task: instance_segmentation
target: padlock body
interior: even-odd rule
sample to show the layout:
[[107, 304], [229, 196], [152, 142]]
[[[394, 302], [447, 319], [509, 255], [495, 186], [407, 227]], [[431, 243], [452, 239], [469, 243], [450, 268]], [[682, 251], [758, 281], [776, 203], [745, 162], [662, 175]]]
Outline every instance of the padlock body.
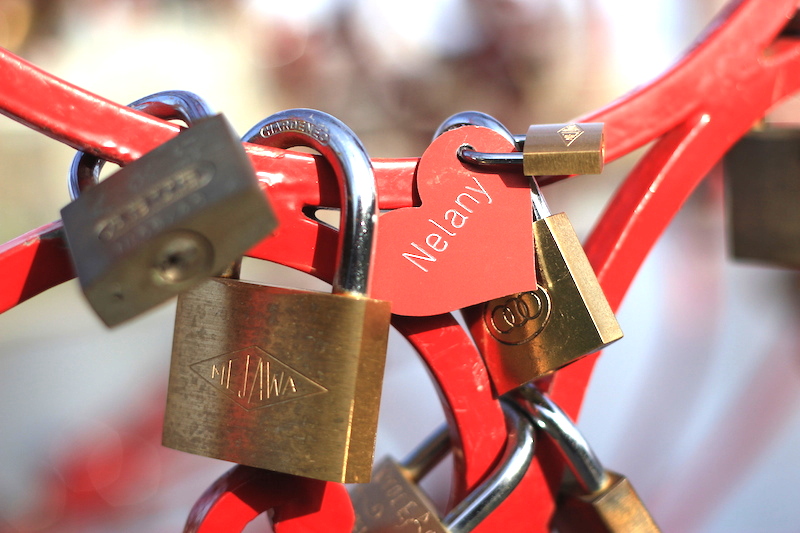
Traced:
[[62, 210], [65, 232], [77, 274], [87, 299], [103, 321], [110, 327], [139, 314], [222, 270], [276, 227], [276, 219], [262, 192], [243, 148], [225, 119], [219, 115], [198, 122], [178, 135], [84, 192]]
[[800, 163], [800, 130], [775, 128], [751, 132], [730, 149], [724, 159], [726, 187], [726, 211], [732, 255], [737, 258], [758, 261], [773, 265], [800, 268]]
[[523, 171], [526, 176], [584, 174], [601, 174], [604, 164], [604, 136], [602, 123], [571, 124], [536, 124], [529, 127], [524, 145], [523, 162]]
[[656, 533], [660, 530], [627, 478], [613, 472], [608, 472], [611, 479], [609, 485], [603, 490], [591, 495], [577, 495], [571, 492], [559, 495], [552, 525], [561, 533], [626, 533], [630, 532], [643, 533]]
[[450, 533], [440, 520], [434, 505], [398, 463], [387, 457], [377, 465], [370, 483], [354, 487], [350, 494], [356, 517], [356, 523], [352, 533]]
[[179, 296], [178, 300], [163, 438], [163, 445], [187, 452], [296, 475], [337, 482], [366, 482], [371, 474], [390, 317], [390, 303], [370, 299], [278, 288], [230, 279], [213, 278]]
[[470, 325], [471, 333], [483, 356], [496, 393], [501, 395], [521, 385], [558, 369], [621, 338], [622, 332], [570, 222], [563, 212], [534, 222], [533, 227], [539, 286], [536, 291], [501, 297], [466, 310], [465, 315]]

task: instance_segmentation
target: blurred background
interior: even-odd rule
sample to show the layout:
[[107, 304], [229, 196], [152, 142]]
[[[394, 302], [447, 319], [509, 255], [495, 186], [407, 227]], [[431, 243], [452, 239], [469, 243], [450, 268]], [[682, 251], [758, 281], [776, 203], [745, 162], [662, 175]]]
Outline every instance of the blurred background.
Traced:
[[[125, 103], [164, 89], [187, 89], [204, 97], [242, 132], [273, 112], [290, 107], [316, 107], [339, 117], [361, 137], [373, 157], [420, 156], [438, 123], [453, 113], [473, 108], [494, 115], [516, 133], [524, 133], [530, 123], [564, 122], [603, 105], [667, 69], [721, 8], [723, 0], [463, 0], [334, 0], [196, 1], [0, 0], [0, 44], [53, 74], [114, 101]], [[726, 251], [721, 171], [716, 168], [688, 202], [644, 264], [618, 315], [626, 338], [605, 351], [597, 366], [579, 423], [607, 467], [627, 474], [665, 532], [800, 531], [795, 478], [800, 474], [800, 338], [796, 273], [732, 262]], [[0, 358], [5, 378], [0, 397], [0, 531], [179, 531], [193, 502], [230, 464], [160, 448], [160, 426], [151, 421], [164, 402], [174, 313], [174, 302], [110, 332], [94, 316], [73, 280], [0, 315]], [[65, 180], [72, 150], [0, 116], [0, 243], [59, 217], [59, 209], [69, 201]], [[406, 341], [392, 332], [376, 456], [403, 456], [444, 419], [434, 389]], [[610, 164], [602, 175], [569, 180], [544, 189], [554, 212], [565, 210], [583, 239], [640, 153]], [[249, 260], [242, 277], [311, 288], [326, 286], [294, 272]], [[447, 491], [447, 475], [441, 474], [427, 484], [440, 503]], [[791, 102], [779, 118], [797, 121]], [[247, 530], [265, 531], [266, 518]]]

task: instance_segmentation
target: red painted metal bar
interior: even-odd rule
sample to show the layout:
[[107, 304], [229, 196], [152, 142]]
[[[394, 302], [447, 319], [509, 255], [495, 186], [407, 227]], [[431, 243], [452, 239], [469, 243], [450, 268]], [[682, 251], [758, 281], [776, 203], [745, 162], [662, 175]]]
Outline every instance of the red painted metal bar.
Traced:
[[194, 506], [183, 533], [240, 533], [246, 525], [259, 515], [271, 509], [274, 513], [272, 518], [274, 533], [295, 533], [312, 532], [351, 533], [355, 520], [353, 509], [347, 492], [341, 484], [310, 479], [237, 465], [212, 484]]
[[[735, 141], [740, 137], [775, 104], [800, 89], [800, 40], [780, 33], [800, 8], [799, 0], [743, 0], [732, 4], [711, 26], [703, 41], [695, 45], [689, 54], [670, 71], [654, 83], [583, 119], [605, 123], [609, 159], [622, 155], [615, 145], [633, 149], [647, 141], [656, 128], [645, 126], [643, 117], [663, 117], [663, 109], [667, 109], [672, 128], [664, 134], [631, 173], [612, 199], [586, 244], [586, 253], [613, 308], [617, 309], [641, 264], [661, 234], [693, 190]], [[572, 417], [576, 418], [597, 354], [560, 371], [553, 380], [551, 396]], [[647, 135], [639, 133], [642, 129], [650, 129]]]

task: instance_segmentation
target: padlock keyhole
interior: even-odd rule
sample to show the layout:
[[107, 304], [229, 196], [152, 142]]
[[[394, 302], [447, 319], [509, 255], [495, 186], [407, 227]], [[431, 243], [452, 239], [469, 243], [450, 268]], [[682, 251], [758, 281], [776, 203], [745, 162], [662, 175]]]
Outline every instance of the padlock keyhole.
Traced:
[[173, 232], [163, 245], [159, 247], [154, 257], [153, 273], [156, 280], [164, 284], [173, 285], [183, 283], [203, 275], [210, 275], [213, 253], [210, 243], [202, 236], [196, 233], [185, 231]]

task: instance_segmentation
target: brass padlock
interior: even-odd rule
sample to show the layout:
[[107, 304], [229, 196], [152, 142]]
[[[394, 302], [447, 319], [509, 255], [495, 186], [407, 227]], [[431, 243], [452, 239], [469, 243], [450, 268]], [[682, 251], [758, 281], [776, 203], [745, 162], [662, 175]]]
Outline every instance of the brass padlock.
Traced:
[[[463, 149], [459, 155], [465, 161], [486, 165], [522, 163], [531, 180], [534, 220], [533, 233], [538, 286], [536, 290], [502, 297], [463, 310], [473, 337], [483, 356], [496, 393], [501, 395], [521, 385], [558, 369], [621, 338], [622, 332], [570, 223], [565, 213], [551, 215], [532, 174], [571, 174], [577, 172], [598, 172], [602, 169], [603, 147], [602, 124], [535, 125], [530, 128], [524, 142], [525, 154], [489, 154]], [[479, 124], [491, 126], [511, 140], [518, 141], [500, 123], [483, 114]], [[548, 153], [546, 158], [536, 158], [538, 146]], [[463, 114], [460, 120], [469, 121], [471, 114]], [[454, 126], [452, 119], [445, 123], [448, 129]]]
[[179, 296], [173, 347], [163, 444], [183, 451], [285, 473], [337, 482], [367, 482], [371, 472], [390, 319], [390, 302], [369, 299], [370, 267], [377, 226], [376, 186], [369, 157], [357, 137], [340, 121], [319, 111], [288, 110], [266, 119], [245, 136], [246, 140], [286, 148], [301, 145], [313, 147], [329, 160], [339, 179], [342, 198], [338, 266], [333, 282], [333, 294], [273, 287], [231, 279], [215, 278]]
[[61, 210], [65, 233], [81, 287], [91, 305], [106, 325], [112, 326], [136, 316], [221, 270], [272, 231], [276, 225], [276, 219], [256, 180], [255, 174], [241, 145], [223, 115], [204, 118], [209, 111], [200, 98], [187, 92], [170, 91], [149, 96], [130, 105], [168, 119], [180, 118], [192, 126], [174, 138], [153, 150], [101, 182], [97, 183], [101, 162], [79, 151], [73, 163], [70, 176], [70, 190], [74, 201]]
[[733, 256], [739, 259], [754, 260], [777, 266], [800, 268], [800, 210], [797, 205], [800, 200], [800, 129], [791, 128], [767, 127], [751, 131], [732, 147], [724, 157], [724, 165], [726, 188], [726, 215], [731, 251]]
[[507, 447], [494, 472], [443, 518], [439, 517], [434, 505], [418, 486], [418, 482], [443, 459], [451, 448], [447, 425], [442, 426], [400, 464], [390, 458], [386, 458], [377, 465], [371, 483], [354, 487], [350, 494], [356, 515], [356, 523], [352, 533], [466, 533], [472, 530], [495, 509], [516, 487], [524, 476], [533, 459], [535, 446], [533, 425], [514, 403], [501, 400], [508, 430]]
[[605, 470], [583, 436], [564, 412], [531, 383], [520, 388], [514, 393], [519, 405], [527, 412], [536, 426], [552, 438], [570, 470], [573, 478], [563, 483], [558, 495], [556, 509], [551, 525], [561, 533], [623, 532], [656, 533], [660, 530], [628, 480], [619, 474]]

